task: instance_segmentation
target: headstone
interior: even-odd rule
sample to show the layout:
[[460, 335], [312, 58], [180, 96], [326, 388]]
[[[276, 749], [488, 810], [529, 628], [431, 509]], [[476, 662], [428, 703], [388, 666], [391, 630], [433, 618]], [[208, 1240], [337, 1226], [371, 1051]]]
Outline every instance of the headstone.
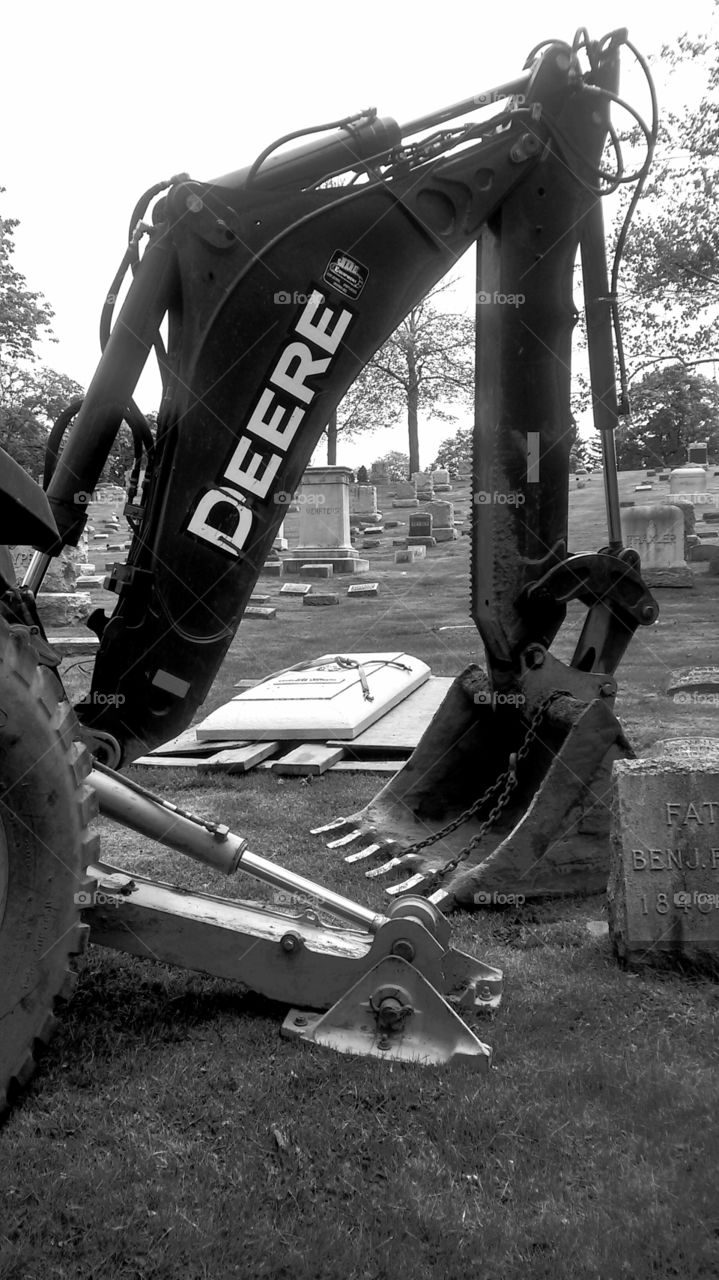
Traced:
[[267, 561], [262, 570], [262, 575], [280, 578], [282, 575], [282, 561]]
[[276, 618], [277, 608], [261, 606], [251, 606], [246, 607], [243, 618], [251, 618], [263, 620], [270, 620]]
[[382, 544], [380, 539], [365, 539], [362, 544], [362, 550], [372, 550], [380, 548]]
[[327, 579], [333, 576], [333, 568], [332, 564], [309, 563], [302, 566], [302, 571], [305, 576], [314, 578]]
[[612, 834], [608, 899], [610, 933], [616, 955], [623, 964], [692, 966], [719, 975], [719, 738], [684, 738], [657, 743], [648, 759], [617, 761], [614, 766]]
[[41, 591], [37, 597], [38, 610], [44, 627], [73, 625], [85, 619], [91, 611], [92, 605], [90, 594], [83, 592], [76, 592], [46, 593]]
[[711, 543], [701, 544], [697, 539], [697, 545], [694, 545], [689, 548], [688, 557], [690, 563], [713, 562], [719, 559], [719, 547]]
[[431, 513], [419, 512], [415, 514], [410, 515], [408, 529], [410, 538], [431, 538], [433, 531], [433, 522]]
[[654, 478], [656, 475], [656, 470], [652, 469], [648, 469], [646, 472], [646, 477], [648, 480]]
[[705, 495], [707, 488], [707, 473], [703, 467], [684, 465], [683, 467], [672, 470], [670, 477], [670, 495], [686, 495], [692, 498], [698, 495]]
[[708, 466], [708, 446], [707, 442], [695, 442], [688, 445], [688, 450], [687, 463], [690, 465], [700, 466], [704, 467]]
[[417, 498], [422, 502], [427, 501], [431, 501], [434, 496], [434, 492], [431, 473], [425, 472], [418, 472], [413, 474], [412, 479], [416, 483]]
[[660, 472], [658, 478], [660, 482], [668, 482], [670, 479], [670, 471], [663, 471], [665, 472]]
[[301, 573], [303, 564], [313, 561], [331, 564], [335, 573], [363, 572], [367, 561], [360, 560], [351, 544], [349, 521], [349, 481], [352, 474], [350, 468], [339, 466], [309, 467], [304, 474], [298, 497], [300, 501], [299, 544], [282, 557], [285, 574]]
[[350, 486], [349, 492], [350, 506], [350, 516], [359, 516], [366, 520], [374, 520], [378, 519], [376, 488], [374, 485], [366, 485], [356, 484]]
[[[51, 559], [42, 584], [42, 590], [46, 593], [60, 593], [71, 592], [75, 590], [81, 563], [81, 554], [78, 549], [68, 547], [63, 549], [60, 555]], [[18, 582], [21, 582], [35, 553], [33, 549], [26, 546], [14, 545], [9, 548]]]
[[454, 520], [454, 507], [451, 502], [443, 500], [436, 500], [429, 504], [427, 508], [428, 513], [431, 515], [433, 523], [433, 531], [439, 528], [447, 528], [452, 527]]
[[684, 558], [684, 516], [680, 509], [671, 505], [647, 504], [628, 509], [622, 519], [625, 544], [639, 553], [641, 560], [641, 574], [647, 586], [682, 587], [692, 587], [694, 583], [693, 575]]
[[284, 533], [284, 519], [279, 527], [272, 545], [275, 551], [286, 551], [288, 548], [288, 540]]
[[644, 483], [634, 487], [634, 492], [650, 491], [653, 489], [653, 485], [650, 483]]
[[314, 592], [303, 597], [302, 604], [307, 606], [318, 607], [339, 605], [339, 595], [336, 593], [322, 592]]
[[431, 472], [431, 476], [433, 487], [436, 492], [445, 492], [451, 489], [449, 472], [445, 469], [438, 469]]
[[414, 481], [397, 481], [394, 487], [395, 496], [397, 499], [410, 498], [417, 498], [417, 492], [416, 485]]
[[347, 595], [356, 598], [379, 595], [379, 584], [376, 582], [351, 584], [347, 589]]
[[370, 479], [371, 484], [375, 486], [386, 485], [389, 483], [389, 476], [385, 468], [377, 463], [372, 463]]
[[311, 592], [312, 588], [311, 584], [296, 582], [291, 583], [287, 582], [280, 588], [280, 595], [298, 597], [303, 597]]
[[392, 507], [399, 509], [416, 509], [419, 505], [419, 500], [416, 498], [401, 498], [392, 500]]
[[719, 667], [714, 666], [684, 668], [672, 673], [667, 688], [667, 693], [672, 695], [675, 703], [693, 703], [719, 709]]
[[395, 563], [412, 563], [417, 560], [425, 558], [426, 554], [426, 548], [422, 545], [413, 545], [395, 552]]
[[452, 541], [456, 539], [458, 535], [454, 525], [454, 507], [451, 502], [443, 500], [436, 500], [428, 504], [427, 509], [433, 519], [433, 534], [437, 543]]
[[[206, 718], [196, 729], [198, 742], [231, 739], [322, 741], [328, 739], [352, 739], [428, 680], [431, 671], [425, 663], [402, 652], [376, 653], [341, 653], [342, 663], [334, 653], [284, 671], [241, 693]], [[368, 687], [371, 699], [365, 696]]]

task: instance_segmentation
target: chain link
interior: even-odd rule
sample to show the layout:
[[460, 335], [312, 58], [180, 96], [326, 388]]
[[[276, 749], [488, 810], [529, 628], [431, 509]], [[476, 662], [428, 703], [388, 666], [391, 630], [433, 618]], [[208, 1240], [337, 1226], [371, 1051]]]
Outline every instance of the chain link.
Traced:
[[517, 784], [517, 767], [526, 757], [537, 736], [542, 719], [549, 706], [558, 698], [571, 695], [567, 690], [555, 690], [544, 699], [535, 710], [523, 741], [517, 752], [510, 754], [508, 768], [487, 790], [478, 800], [438, 831], [410, 846], [403, 854], [403, 858], [414, 854], [444, 838], [469, 820], [499, 791], [498, 798], [486, 818], [467, 844], [457, 854], [441, 867], [434, 871], [428, 884], [421, 887], [424, 893], [434, 892], [482, 840], [485, 834], [497, 821], [506, 807]]

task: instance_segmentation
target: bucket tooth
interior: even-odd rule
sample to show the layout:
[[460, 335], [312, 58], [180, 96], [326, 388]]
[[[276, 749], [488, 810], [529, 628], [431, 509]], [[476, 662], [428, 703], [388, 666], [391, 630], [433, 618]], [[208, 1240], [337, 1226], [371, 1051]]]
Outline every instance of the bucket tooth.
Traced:
[[415, 891], [428, 879], [424, 872], [418, 872], [407, 879], [387, 888], [386, 893], [390, 896], [398, 896], [404, 893], [410, 893]]
[[351, 843], [366, 833], [363, 832], [359, 829], [355, 829], [333, 841], [327, 842], [327, 849], [339, 848]]
[[361, 850], [346, 856], [344, 860], [347, 864], [351, 864], [359, 862], [375, 855], [375, 854], [384, 847], [378, 843], [374, 843]]
[[338, 818], [327, 824], [310, 830], [310, 834], [317, 835], [322, 834], [339, 829], [344, 826], [351, 825], [351, 820], [344, 818]]
[[379, 878], [402, 864], [403, 858], [400, 856], [391, 858], [387, 861], [379, 866], [365, 872], [366, 878]]

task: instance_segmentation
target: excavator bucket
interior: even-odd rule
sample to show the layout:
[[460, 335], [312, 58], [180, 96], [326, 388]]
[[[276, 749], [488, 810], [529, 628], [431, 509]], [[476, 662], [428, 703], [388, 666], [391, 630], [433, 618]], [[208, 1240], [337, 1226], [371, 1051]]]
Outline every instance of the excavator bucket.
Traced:
[[535, 897], [604, 890], [608, 872], [609, 786], [613, 760], [633, 754], [611, 707], [615, 686], [606, 676], [577, 672], [544, 654], [540, 671], [526, 670], [523, 693], [504, 703], [492, 696], [485, 673], [471, 665], [455, 681], [408, 762], [363, 810], [318, 830], [347, 863], [385, 884], [390, 897], [406, 892], [423, 893], [444, 909], [516, 902]]

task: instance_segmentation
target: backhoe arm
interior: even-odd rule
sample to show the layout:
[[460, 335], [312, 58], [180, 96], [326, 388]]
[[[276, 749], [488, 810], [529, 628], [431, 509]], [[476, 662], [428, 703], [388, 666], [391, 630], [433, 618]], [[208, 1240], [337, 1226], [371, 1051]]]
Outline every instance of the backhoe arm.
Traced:
[[[548, 644], [565, 614], [561, 600], [534, 609], [527, 589], [566, 558], [570, 348], [573, 323], [572, 271], [583, 218], [598, 198], [596, 172], [604, 149], [622, 34], [595, 46], [591, 72], [583, 76], [576, 53], [566, 44], [550, 44], [511, 88], [519, 96], [487, 124], [454, 126], [411, 144], [394, 123], [368, 114], [325, 139], [206, 184], [178, 180], [155, 206], [150, 238], [82, 409], [47, 490], [63, 542], [77, 542], [84, 519], [75, 495], [93, 488], [164, 314], [168, 316], [168, 352], [160, 358], [166, 386], [128, 562], [113, 574], [119, 602], [102, 633], [91, 693], [79, 713], [87, 725], [113, 734], [126, 761], [181, 731], [203, 701], [233, 637], [282, 519], [286, 497], [295, 491], [328, 419], [355, 377], [406, 315], [479, 237], [478, 420], [475, 467], [478, 488], [473, 544], [473, 608], [495, 682], [518, 675], [520, 653], [531, 638]], [[408, 127], [418, 133], [468, 105], [460, 104]], [[521, 505], [494, 499], [521, 494]]]

